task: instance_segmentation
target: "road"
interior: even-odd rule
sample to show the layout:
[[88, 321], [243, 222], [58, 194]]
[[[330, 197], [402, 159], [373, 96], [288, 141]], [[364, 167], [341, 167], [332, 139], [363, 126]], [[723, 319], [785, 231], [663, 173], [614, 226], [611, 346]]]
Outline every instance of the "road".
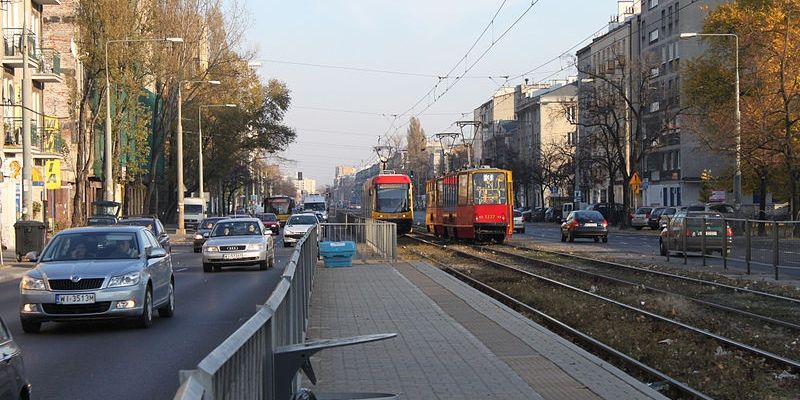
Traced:
[[193, 369], [201, 359], [232, 333], [256, 311], [256, 305], [264, 303], [274, 288], [294, 248], [284, 248], [278, 239], [276, 246], [276, 268], [262, 272], [255, 267], [228, 269], [215, 273], [202, 273], [200, 254], [193, 253], [191, 246], [173, 245], [173, 261], [176, 283], [176, 313], [172, 319], [156, 319], [151, 329], [143, 330], [118, 322], [102, 322], [71, 324], [46, 323], [39, 334], [26, 334], [22, 332], [18, 316], [18, 280], [0, 283], [0, 313], [10, 327], [15, 339], [22, 348], [28, 376], [32, 384], [33, 399], [171, 399], [178, 386], [178, 370]]
[[[662, 263], [666, 258], [659, 255], [659, 241], [657, 233], [646, 228], [640, 231], [632, 230], [621, 232], [612, 230], [609, 235], [609, 243], [596, 243], [591, 239], [576, 239], [574, 243], [560, 243], [560, 225], [553, 223], [527, 223], [525, 235], [515, 234], [516, 241], [529, 239], [539, 243], [547, 244], [549, 249], [581, 253], [585, 256], [591, 257], [601, 254], [628, 260], [647, 262], [657, 261]], [[752, 272], [772, 276], [774, 271], [771, 265], [751, 263]], [[742, 261], [729, 260], [727, 268], [736, 273], [744, 273], [747, 265]], [[781, 279], [800, 279], [800, 270], [782, 268], [780, 272]], [[702, 264], [702, 258], [698, 256], [690, 256], [688, 261], [690, 265], [698, 266]], [[682, 264], [683, 257], [671, 257], [673, 265], [677, 266]], [[785, 258], [784, 262], [788, 265], [800, 267], [800, 263]], [[733, 255], [737, 257], [744, 257], [742, 249], [734, 249]], [[715, 256], [719, 259], [708, 260], [709, 264], [722, 265], [722, 260]], [[754, 248], [753, 258], [755, 261], [757, 252]], [[758, 250], [762, 252], [768, 250]]]

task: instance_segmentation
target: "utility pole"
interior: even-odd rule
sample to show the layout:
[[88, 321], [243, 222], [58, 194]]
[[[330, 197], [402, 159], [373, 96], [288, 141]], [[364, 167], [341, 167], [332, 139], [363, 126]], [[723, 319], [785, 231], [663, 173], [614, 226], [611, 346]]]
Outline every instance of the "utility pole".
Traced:
[[23, 160], [22, 171], [22, 219], [26, 220], [30, 218], [32, 213], [32, 167], [33, 169], [31, 126], [31, 88], [32, 84], [31, 75], [29, 68], [29, 44], [28, 19], [31, 13], [30, 7], [31, 3], [30, 0], [23, 0], [23, 22], [22, 43], [21, 48], [23, 55], [22, 99], [22, 131]]
[[[474, 144], [474, 141], [477, 135], [477, 130], [481, 128], [482, 123], [480, 121], [470, 120], [466, 120], [462, 121], [457, 121], [456, 125], [460, 128], [462, 141], [465, 146], [467, 150], [467, 168], [471, 168], [473, 164], [472, 155], [472, 148]], [[473, 132], [472, 136], [469, 140], [464, 133], [464, 126], [472, 126], [473, 128], [472, 132]]]

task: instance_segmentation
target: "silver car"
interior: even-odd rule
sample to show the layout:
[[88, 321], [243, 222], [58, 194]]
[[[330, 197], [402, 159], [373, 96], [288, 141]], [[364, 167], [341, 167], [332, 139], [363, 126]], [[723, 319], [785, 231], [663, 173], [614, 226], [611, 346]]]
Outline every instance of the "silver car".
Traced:
[[34, 333], [40, 330], [42, 322], [108, 319], [133, 319], [142, 328], [151, 327], [153, 320], [153, 310], [157, 309], [160, 317], [171, 317], [174, 312], [174, 279], [171, 256], [162, 248], [149, 229], [136, 226], [116, 226], [112, 227], [90, 227], [69, 229], [56, 234], [39, 255], [34, 253], [32, 257], [38, 264], [23, 276], [20, 285], [20, 317], [23, 330], [28, 333]]
[[219, 270], [224, 266], [258, 265], [261, 270], [273, 267], [275, 260], [274, 247], [270, 229], [266, 229], [258, 218], [237, 218], [218, 221], [211, 232], [202, 249], [203, 259], [203, 272], [209, 272]]
[[9, 330], [2, 319], [0, 317], [0, 400], [5, 400], [30, 399], [30, 385], [25, 376], [25, 371], [21, 349], [15, 342]]

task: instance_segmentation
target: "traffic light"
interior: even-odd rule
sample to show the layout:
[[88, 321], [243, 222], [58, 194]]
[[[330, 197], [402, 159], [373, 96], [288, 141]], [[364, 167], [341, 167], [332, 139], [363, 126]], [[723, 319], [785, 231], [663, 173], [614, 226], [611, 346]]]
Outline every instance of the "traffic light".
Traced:
[[412, 170], [410, 170], [410, 174], [409, 175], [411, 179], [414, 179], [414, 171]]

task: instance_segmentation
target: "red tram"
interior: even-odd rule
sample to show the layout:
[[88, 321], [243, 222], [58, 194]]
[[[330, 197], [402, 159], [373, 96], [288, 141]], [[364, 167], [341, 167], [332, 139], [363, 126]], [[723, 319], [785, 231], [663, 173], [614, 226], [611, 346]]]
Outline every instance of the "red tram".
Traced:
[[430, 180], [426, 183], [426, 196], [427, 200], [426, 221], [427, 230], [438, 236], [460, 239], [494, 240], [499, 243], [511, 236], [513, 229], [513, 194], [512, 171], [482, 167], [449, 173], [451, 174]]

